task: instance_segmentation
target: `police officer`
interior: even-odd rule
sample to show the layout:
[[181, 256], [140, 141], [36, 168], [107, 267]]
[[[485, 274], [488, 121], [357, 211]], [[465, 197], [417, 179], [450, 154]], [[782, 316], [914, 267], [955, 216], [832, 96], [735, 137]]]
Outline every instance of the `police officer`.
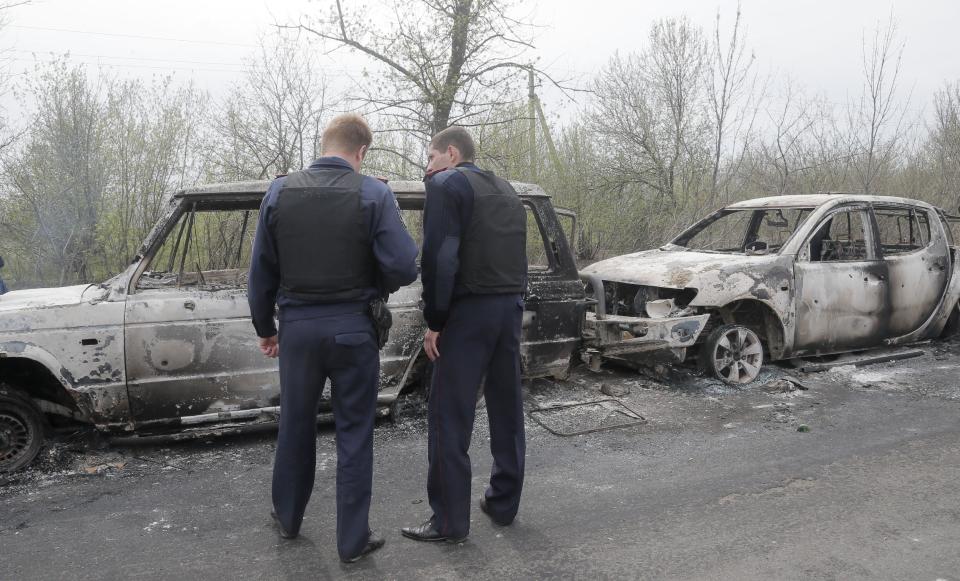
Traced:
[[522, 294], [526, 287], [526, 212], [516, 192], [508, 182], [474, 165], [475, 144], [466, 129], [454, 126], [437, 134], [430, 143], [426, 198], [422, 268], [424, 313], [429, 329], [424, 338], [424, 349], [434, 365], [428, 411], [428, 495], [433, 514], [424, 524], [401, 529], [403, 535], [414, 540], [460, 542], [468, 535], [470, 521], [471, 463], [468, 452], [475, 416], [477, 394], [483, 377], [493, 462], [489, 484], [479, 506], [497, 525], [510, 525], [518, 511], [524, 475], [525, 440], [520, 375], [520, 340], [523, 306]]
[[[1, 276], [0, 279], [0, 295], [4, 294], [8, 292], [8, 289], [3, 280]], [[0, 268], [1, 270], [4, 266], [4, 262], [2, 257], [0, 257]]]
[[[383, 546], [384, 540], [371, 532], [368, 522], [372, 483], [373, 433], [379, 378], [379, 348], [369, 310], [370, 301], [416, 280], [418, 247], [403, 225], [394, 195], [384, 183], [358, 173], [373, 136], [363, 117], [348, 113], [335, 118], [322, 134], [322, 156], [306, 169], [274, 180], [262, 201], [249, 276], [249, 300], [253, 321], [264, 355], [280, 358], [281, 414], [272, 485], [273, 517], [283, 538], [297, 537], [315, 479], [317, 405], [327, 377], [331, 379], [337, 450], [337, 543], [340, 559], [351, 563]], [[274, 305], [279, 305], [280, 339], [274, 321]]]

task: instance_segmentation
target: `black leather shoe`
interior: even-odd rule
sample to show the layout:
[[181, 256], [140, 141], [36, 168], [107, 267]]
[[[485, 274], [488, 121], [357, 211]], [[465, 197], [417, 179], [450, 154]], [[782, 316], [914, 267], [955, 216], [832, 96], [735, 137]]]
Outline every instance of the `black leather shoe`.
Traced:
[[366, 556], [381, 548], [385, 545], [385, 539], [376, 535], [376, 534], [371, 531], [367, 543], [358, 555], [351, 558], [341, 558], [342, 563], [354, 563]]
[[441, 534], [434, 525], [433, 518], [418, 526], [401, 528], [402, 535], [413, 540], [425, 542], [445, 542], [453, 544], [459, 543], [464, 541], [467, 537], [454, 537]]
[[270, 516], [273, 520], [275, 525], [278, 530], [281, 537], [285, 539], [294, 539], [299, 535], [296, 533], [291, 533], [286, 530], [280, 521], [279, 518], [274, 510], [271, 510]]
[[507, 526], [513, 523], [513, 519], [506, 520], [493, 514], [490, 509], [486, 501], [485, 497], [481, 499], [479, 505], [481, 510], [496, 524], [499, 526]]

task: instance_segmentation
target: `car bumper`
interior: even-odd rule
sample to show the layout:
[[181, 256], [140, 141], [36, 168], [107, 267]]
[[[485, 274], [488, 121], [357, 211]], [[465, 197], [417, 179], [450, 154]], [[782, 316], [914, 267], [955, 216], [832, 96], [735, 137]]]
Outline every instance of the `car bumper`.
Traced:
[[662, 317], [638, 317], [606, 314], [603, 282], [598, 276], [584, 275], [582, 280], [594, 289], [592, 300], [594, 311], [586, 313], [584, 324], [584, 359], [593, 367], [598, 367], [604, 358], [628, 359], [632, 356], [652, 356], [659, 352], [670, 353], [681, 360], [687, 348], [695, 344], [710, 318], [709, 314], [678, 314]]
[[650, 318], [615, 316], [608, 315], [598, 318], [597, 314], [591, 312], [586, 315], [584, 338], [587, 347], [597, 350], [601, 355], [620, 356], [659, 350], [687, 348], [694, 345], [709, 319], [709, 314], [663, 318]]

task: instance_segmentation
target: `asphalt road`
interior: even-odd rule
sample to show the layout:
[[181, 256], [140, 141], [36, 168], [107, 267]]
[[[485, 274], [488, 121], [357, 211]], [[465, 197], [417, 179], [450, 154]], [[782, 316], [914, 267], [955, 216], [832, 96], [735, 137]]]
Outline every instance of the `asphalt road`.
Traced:
[[[0, 579], [823, 579], [960, 580], [960, 345], [936, 344], [922, 358], [860, 369], [846, 368], [799, 377], [808, 390], [781, 392], [782, 382], [736, 390], [685, 375], [655, 382], [626, 371], [595, 376], [581, 371], [564, 384], [539, 381], [529, 387], [527, 407], [600, 399], [600, 383], [631, 390], [621, 400], [648, 419], [642, 425], [562, 438], [528, 419], [528, 473], [521, 513], [513, 527], [499, 528], [475, 510], [470, 538], [461, 545], [418, 544], [400, 537], [397, 529], [427, 517], [425, 490], [426, 446], [421, 402], [410, 399], [396, 423], [385, 422], [377, 427], [376, 480], [371, 524], [387, 535], [387, 547], [361, 563], [343, 566], [337, 558], [334, 539], [334, 447], [330, 430], [321, 431], [316, 486], [300, 540], [282, 541], [273, 530], [268, 518], [273, 436], [220, 438], [166, 447], [73, 451], [65, 445], [52, 449], [35, 468], [0, 485]], [[480, 410], [474, 440], [474, 494], [480, 495], [489, 468], [484, 413]], [[566, 426], [589, 425], [590, 417], [584, 417]], [[784, 373], [775, 369], [761, 384]]]

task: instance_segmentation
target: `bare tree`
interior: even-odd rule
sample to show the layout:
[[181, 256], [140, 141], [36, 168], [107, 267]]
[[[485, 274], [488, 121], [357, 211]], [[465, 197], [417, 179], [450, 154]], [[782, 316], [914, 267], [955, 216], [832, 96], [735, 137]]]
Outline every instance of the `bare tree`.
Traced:
[[862, 70], [865, 84], [858, 102], [850, 104], [849, 113], [851, 148], [857, 155], [856, 167], [859, 174], [859, 184], [864, 193], [877, 193], [878, 178], [885, 172], [890, 170], [897, 153], [898, 138], [903, 127], [906, 111], [905, 102], [897, 99], [898, 84], [902, 61], [903, 45], [898, 43], [895, 23], [892, 19], [883, 30], [878, 26], [869, 42], [864, 38], [862, 44]]
[[[358, 83], [356, 97], [367, 111], [380, 117], [379, 130], [409, 133], [421, 146], [433, 134], [451, 125], [476, 126], [492, 113], [520, 99], [518, 76], [528, 70], [525, 53], [532, 48], [531, 25], [513, 14], [520, 2], [513, 0], [381, 0], [350, 10], [337, 0], [328, 15], [318, 18], [305, 17], [297, 28], [315, 35], [336, 48], [347, 48], [365, 55], [378, 65], [376, 75]], [[411, 152], [380, 144], [380, 148], [402, 157], [411, 168], [422, 167], [419, 151]], [[388, 141], [408, 143], [405, 137]]]
[[326, 78], [301, 47], [291, 39], [279, 38], [261, 43], [260, 51], [242, 82], [237, 85], [223, 103], [213, 123], [218, 143], [211, 150], [211, 171], [217, 179], [261, 179], [303, 168], [319, 155], [323, 120], [329, 106]]
[[100, 275], [105, 275], [128, 263], [134, 256], [146, 234], [153, 228], [162, 212], [166, 194], [197, 182], [203, 170], [200, 155], [207, 98], [191, 86], [177, 87], [168, 76], [148, 85], [130, 80], [112, 83], [106, 94], [105, 126], [108, 184], [103, 194], [101, 214], [97, 223], [97, 244], [94, 250], [100, 261]]
[[85, 281], [90, 275], [89, 249], [93, 247], [103, 192], [107, 185], [102, 95], [103, 85], [90, 82], [84, 72], [61, 61], [36, 73], [29, 81], [28, 89], [37, 103], [31, 130], [21, 151], [6, 160], [6, 173], [15, 188], [9, 203], [18, 208], [8, 208], [4, 215], [7, 227], [36, 243], [36, 275], [39, 280], [52, 280], [61, 285], [68, 281]]
[[948, 84], [934, 95], [934, 117], [929, 132], [928, 150], [931, 158], [935, 177], [935, 194], [938, 201], [946, 206], [952, 213], [960, 204], [960, 81]]
[[703, 168], [708, 161], [709, 135], [704, 98], [705, 46], [702, 33], [686, 19], [676, 20], [669, 19], [656, 22], [651, 29], [648, 48], [642, 53], [614, 57], [600, 75], [595, 83], [596, 107], [592, 127], [611, 152], [607, 170], [614, 187], [638, 186], [647, 192], [675, 203], [682, 200], [684, 194], [696, 191], [701, 186]]
[[[740, 4], [738, 4], [733, 26], [728, 38], [722, 39], [720, 12], [717, 13], [713, 37], [710, 47], [710, 65], [707, 69], [707, 89], [713, 132], [713, 148], [711, 182], [711, 202], [715, 202], [721, 188], [722, 166], [725, 158], [738, 165], [746, 153], [758, 110], [757, 103], [763, 97], [758, 92], [758, 81], [754, 64], [756, 57], [752, 52], [748, 54], [742, 25]], [[728, 179], [737, 173], [735, 167], [724, 173]]]
[[191, 88], [173, 88], [168, 79], [148, 87], [136, 81], [121, 82], [100, 73], [94, 81], [82, 66], [72, 66], [64, 59], [50, 65], [38, 66], [26, 86], [32, 109], [27, 109], [28, 129], [22, 140], [3, 153], [3, 176], [8, 191], [0, 212], [0, 242], [18, 285], [82, 283], [100, 281], [128, 265], [147, 231], [153, 227], [160, 212], [163, 193], [196, 181], [198, 175], [196, 135], [203, 115], [203, 97]]
[[762, 191], [779, 195], [791, 192], [795, 187], [795, 174], [803, 169], [806, 165], [803, 159], [803, 141], [815, 123], [816, 112], [811, 101], [807, 100], [792, 80], [788, 79], [785, 85], [783, 93], [778, 99], [773, 100], [766, 110], [766, 114], [769, 124], [769, 137], [758, 144], [757, 152], [761, 166], [753, 178], [759, 180], [758, 185]]
[[[7, 95], [11, 89], [12, 84], [10, 68], [12, 60], [11, 53], [12, 49], [2, 49], [0, 53], [0, 97]], [[9, 22], [10, 14], [13, 8], [30, 4], [32, 0], [2, 0], [0, 4], [0, 31], [4, 30]], [[10, 146], [20, 134], [18, 132], [10, 133], [5, 112], [0, 108], [0, 151]]]

